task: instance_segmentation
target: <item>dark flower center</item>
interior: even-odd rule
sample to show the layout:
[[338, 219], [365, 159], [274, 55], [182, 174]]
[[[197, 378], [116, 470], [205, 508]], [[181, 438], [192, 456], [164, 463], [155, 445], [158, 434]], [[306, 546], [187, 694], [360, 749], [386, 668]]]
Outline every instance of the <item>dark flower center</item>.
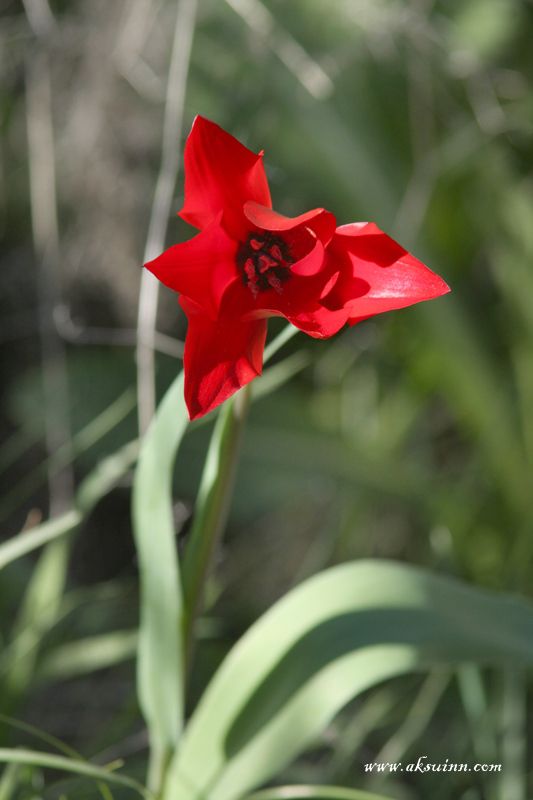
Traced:
[[236, 256], [236, 262], [244, 284], [249, 288], [255, 298], [260, 291], [273, 289], [278, 293], [282, 291], [282, 284], [290, 278], [290, 268], [294, 261], [291, 255], [289, 247], [283, 238], [270, 232], [262, 231], [256, 231], [249, 234], [245, 242], [240, 244]]

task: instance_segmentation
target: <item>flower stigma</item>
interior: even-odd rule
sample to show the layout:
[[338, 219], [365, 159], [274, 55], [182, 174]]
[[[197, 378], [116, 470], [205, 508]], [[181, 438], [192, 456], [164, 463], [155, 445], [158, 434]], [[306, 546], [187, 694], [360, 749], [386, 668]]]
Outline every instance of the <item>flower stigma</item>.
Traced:
[[287, 243], [283, 238], [269, 231], [254, 231], [248, 235], [246, 241], [240, 244], [236, 256], [236, 263], [244, 285], [248, 287], [255, 298], [259, 292], [273, 289], [278, 293], [282, 293], [282, 284], [291, 277], [290, 268], [294, 261]]

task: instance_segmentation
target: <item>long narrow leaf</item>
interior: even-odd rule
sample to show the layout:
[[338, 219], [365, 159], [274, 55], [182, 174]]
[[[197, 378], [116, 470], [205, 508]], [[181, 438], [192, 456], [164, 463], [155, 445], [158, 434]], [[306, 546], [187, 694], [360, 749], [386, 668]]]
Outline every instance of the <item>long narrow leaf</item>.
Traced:
[[56, 622], [58, 618], [65, 585], [69, 554], [68, 541], [63, 538], [48, 544], [40, 556], [29, 581], [11, 633], [11, 646], [8, 651], [8, 663], [3, 665], [6, 671], [3, 681], [3, 696], [0, 700], [0, 709], [10, 710], [32, 681], [43, 638]]
[[29, 530], [23, 531], [0, 545], [0, 570], [13, 561], [42, 546], [70, 532], [81, 522], [82, 516], [78, 510], [74, 509], [54, 519], [41, 524]]
[[9, 800], [13, 797], [18, 783], [20, 765], [16, 764], [8, 764], [5, 768], [0, 779], [0, 800]]
[[175, 456], [188, 423], [188, 419], [183, 396], [183, 378], [181, 374], [172, 384], [163, 399], [143, 441], [134, 480], [133, 495], [133, 522], [141, 579], [141, 601], [138, 658], [138, 688], [140, 704], [149, 729], [153, 757], [161, 764], [177, 744], [183, 717], [183, 658], [181, 642], [182, 597], [176, 550], [172, 500], [172, 478]]
[[149, 798], [150, 794], [140, 783], [126, 776], [116, 774], [104, 768], [96, 766], [87, 762], [44, 752], [24, 749], [16, 749], [0, 748], [0, 762], [11, 764], [21, 764], [37, 766], [79, 774], [93, 779], [97, 781], [104, 781], [130, 788], [142, 797]]
[[233, 800], [276, 774], [318, 736], [331, 719], [350, 699], [384, 679], [437, 664], [467, 661], [533, 664], [533, 609], [528, 603], [478, 590], [422, 570], [385, 561], [363, 561], [336, 567], [310, 579], [292, 591], [257, 622], [229, 654], [212, 681], [191, 720], [171, 772], [167, 797], [172, 798], [187, 792], [197, 799], [207, 794], [211, 800]]
[[[75, 750], [63, 742], [52, 735], [34, 726], [17, 719], [1, 714], [0, 721], [13, 728], [22, 731], [55, 748], [64, 756], [75, 761], [84, 761], [83, 757]], [[105, 800], [112, 800], [112, 795], [106, 783], [98, 781], [98, 790]], [[16, 771], [20, 769], [20, 764], [12, 763], [6, 767], [6, 773], [13, 769]], [[0, 800], [4, 800], [2, 792], [0, 784]], [[13, 795], [9, 794], [4, 798], [7, 800]]]
[[257, 792], [247, 797], [246, 800], [387, 800], [387, 798], [373, 793], [333, 786], [293, 785], [295, 786], [282, 786], [274, 787]]
[[133, 440], [120, 448], [114, 453], [103, 459], [87, 477], [81, 483], [76, 496], [76, 504], [83, 514], [87, 515], [92, 509], [127, 473], [136, 461], [139, 449], [139, 442]]
[[203, 602], [203, 589], [217, 542], [225, 526], [231, 500], [235, 471], [244, 421], [250, 400], [249, 390], [245, 389], [240, 395], [226, 403], [220, 413], [212, 435], [200, 484], [195, 510], [194, 521], [190, 535], [183, 566], [183, 592], [186, 612], [184, 628], [187, 657], [189, 657], [192, 631], [194, 622]]
[[74, 530], [102, 497], [106, 495], [127, 472], [137, 457], [138, 443], [134, 441], [122, 447], [115, 453], [103, 460], [82, 482], [76, 496], [76, 507], [56, 518], [45, 522], [28, 530], [24, 530], [0, 545], [0, 570], [13, 561]]
[[39, 666], [37, 675], [40, 680], [50, 680], [69, 679], [75, 676], [92, 673], [97, 670], [107, 668], [131, 659], [135, 656], [138, 644], [137, 632], [125, 630], [92, 636], [72, 641], [59, 645], [44, 656]]

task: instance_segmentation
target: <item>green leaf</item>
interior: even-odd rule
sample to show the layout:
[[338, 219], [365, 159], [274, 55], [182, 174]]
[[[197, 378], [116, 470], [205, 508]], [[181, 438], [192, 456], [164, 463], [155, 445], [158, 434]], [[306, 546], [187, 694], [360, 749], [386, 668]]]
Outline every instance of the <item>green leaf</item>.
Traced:
[[82, 516], [78, 510], [74, 509], [52, 520], [48, 521], [28, 530], [23, 530], [0, 545], [0, 569], [15, 560], [55, 539], [69, 533], [81, 522]]
[[290, 324], [286, 324], [273, 340], [269, 342], [264, 351], [263, 362], [265, 364], [289, 341], [299, 332], [299, 329]]
[[5, 519], [9, 514], [34, 493], [39, 486], [46, 481], [47, 474], [56, 472], [72, 462], [96, 444], [123, 421], [133, 409], [135, 404], [135, 392], [130, 387], [79, 431], [74, 434], [69, 442], [64, 444], [26, 473], [23, 479], [19, 481], [9, 491], [3, 499], [0, 509], [0, 520]]
[[287, 357], [280, 362], [265, 370], [261, 377], [254, 381], [251, 385], [251, 393], [254, 401], [263, 397], [273, 392], [286, 383], [295, 375], [306, 367], [311, 361], [309, 354], [304, 351], [299, 351]]
[[260, 791], [248, 796], [245, 800], [389, 800], [380, 795], [357, 790], [331, 786], [294, 785], [295, 786], [284, 786], [274, 787]]
[[82, 481], [76, 496], [76, 507], [56, 518], [45, 522], [28, 530], [23, 530], [0, 545], [0, 569], [26, 554], [74, 530], [100, 499], [113, 489], [116, 484], [128, 471], [136, 459], [138, 450], [138, 442], [133, 440], [105, 459]]
[[0, 721], [10, 727], [18, 731], [21, 731], [58, 750], [63, 755], [69, 758], [73, 758], [77, 760], [83, 760], [82, 756], [75, 750], [58, 738], [35, 726], [23, 721], [4, 714], [0, 714]]
[[131, 789], [141, 796], [147, 798], [151, 797], [150, 793], [138, 782], [126, 776], [115, 774], [108, 769], [96, 766], [88, 762], [44, 752], [24, 749], [16, 749], [0, 748], [0, 762], [11, 764], [20, 764], [36, 766], [75, 773], [100, 781], [117, 784]]
[[108, 668], [124, 661], [132, 659], [135, 655], [138, 644], [137, 631], [124, 630], [92, 636], [68, 642], [57, 646], [43, 657], [38, 669], [38, 676], [40, 680], [57, 680], [90, 673], [100, 669]]
[[88, 514], [99, 501], [116, 486], [119, 481], [128, 471], [136, 461], [139, 450], [139, 444], [136, 439], [119, 448], [116, 452], [102, 460], [95, 468], [82, 482], [76, 495], [76, 504], [84, 516]]
[[[76, 762], [84, 760], [80, 754], [72, 748], [52, 735], [34, 726], [6, 715], [0, 714], [0, 721], [17, 730], [22, 731], [56, 748], [65, 756], [70, 759], [74, 759]], [[99, 780], [97, 784], [99, 792], [104, 800], [112, 800], [112, 794], [107, 784]], [[19, 773], [20, 767], [20, 763], [10, 763], [6, 768], [5, 775], [7, 781], [11, 772]], [[13, 794], [2, 795], [2, 781], [0, 781], [0, 800], [9, 800]], [[9, 792], [10, 783], [8, 787], [6, 791]]]
[[49, 543], [40, 556], [29, 581], [11, 633], [10, 645], [7, 649], [7, 661], [2, 664], [6, 673], [3, 679], [3, 696], [0, 700], [0, 708], [9, 710], [31, 683], [43, 638], [56, 622], [59, 615], [66, 579], [69, 551], [68, 540], [60, 539]]
[[187, 661], [190, 662], [193, 629], [196, 618], [202, 607], [205, 582], [209, 572], [214, 551], [225, 526], [231, 501], [235, 473], [243, 427], [250, 400], [250, 391], [246, 388], [223, 406], [217, 419], [208, 450], [200, 484], [195, 508], [194, 519], [183, 563], [183, 593], [185, 605], [184, 626], [184, 636]]
[[188, 425], [188, 418], [183, 395], [183, 374], [173, 382], [165, 395], [147, 432], [141, 448], [133, 486], [133, 513], [134, 533], [139, 561], [141, 585], [141, 599], [138, 662], [138, 689], [140, 705], [148, 726], [152, 750], [152, 776], [163, 771], [164, 763], [176, 746], [181, 729], [183, 717], [183, 689], [184, 673], [181, 640], [182, 598], [175, 539], [172, 499], [172, 478], [174, 461], [179, 445]]
[[530, 503], [530, 483], [528, 469], [519, 435], [518, 422], [509, 384], [504, 380], [493, 353], [487, 350], [465, 308], [456, 299], [455, 302], [437, 304], [420, 310], [436, 345], [430, 349], [420, 349], [412, 367], [432, 385], [443, 392], [465, 428], [476, 435], [479, 446], [492, 470], [495, 484], [499, 483], [511, 506], [520, 514], [524, 514]]
[[385, 561], [367, 561], [334, 567], [301, 584], [258, 620], [228, 655], [206, 691], [191, 720], [170, 771], [167, 798], [184, 795], [198, 799], [208, 793], [210, 800], [232, 800], [272, 777], [311, 743], [344, 705], [355, 696], [383, 680], [408, 672], [423, 670], [434, 664], [468, 661], [533, 664], [533, 608], [526, 602], [482, 591], [420, 569]]
[[16, 764], [9, 764], [4, 770], [0, 779], [0, 800], [9, 800], [15, 796], [15, 791], [19, 782], [19, 775], [18, 775], [20, 767]]

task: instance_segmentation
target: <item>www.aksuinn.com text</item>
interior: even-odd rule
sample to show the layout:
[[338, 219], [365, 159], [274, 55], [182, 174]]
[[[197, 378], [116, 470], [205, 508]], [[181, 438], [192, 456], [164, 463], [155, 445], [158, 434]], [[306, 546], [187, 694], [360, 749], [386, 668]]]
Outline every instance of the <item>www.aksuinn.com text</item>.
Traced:
[[364, 768], [365, 772], [383, 773], [386, 772], [392, 773], [403, 772], [419, 773], [436, 772], [500, 772], [503, 766], [498, 763], [477, 763], [473, 764], [452, 762], [447, 758], [442, 762], [438, 763], [428, 761], [428, 756], [420, 756], [417, 761], [407, 762], [383, 762], [379, 763], [373, 762], [365, 763]]

